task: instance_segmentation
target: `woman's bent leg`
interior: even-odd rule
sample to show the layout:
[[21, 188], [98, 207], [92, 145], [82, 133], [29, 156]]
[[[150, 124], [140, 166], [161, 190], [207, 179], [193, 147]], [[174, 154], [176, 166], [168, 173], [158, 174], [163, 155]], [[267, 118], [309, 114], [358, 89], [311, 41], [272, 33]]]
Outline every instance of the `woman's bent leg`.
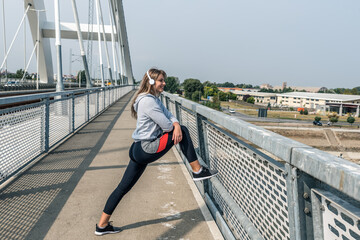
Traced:
[[180, 146], [182, 152], [186, 157], [189, 162], [190, 163], [191, 163], [197, 160], [197, 158], [193, 144], [191, 138], [190, 134], [188, 130], [185, 126], [181, 125], [181, 129], [182, 131], [183, 137], [180, 143], [179, 142]]
[[109, 197], [106, 204], [103, 212], [106, 214], [111, 215], [118, 204], [125, 194], [133, 187], [140, 177], [144, 171], [147, 165], [141, 164], [138, 163], [133, 160], [130, 160], [129, 164], [125, 172], [121, 181], [117, 187], [112, 193]]

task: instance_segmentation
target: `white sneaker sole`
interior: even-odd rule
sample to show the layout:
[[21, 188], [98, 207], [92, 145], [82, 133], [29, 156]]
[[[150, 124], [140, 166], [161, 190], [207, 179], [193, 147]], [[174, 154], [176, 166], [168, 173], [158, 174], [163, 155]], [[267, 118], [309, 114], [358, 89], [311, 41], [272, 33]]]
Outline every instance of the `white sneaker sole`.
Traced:
[[100, 232], [95, 231], [95, 235], [100, 236], [107, 234], [113, 234], [121, 232], [121, 230], [117, 231], [114, 231]]
[[193, 178], [193, 181], [199, 181], [211, 178], [217, 175], [218, 173], [218, 172], [210, 176], [199, 178]]

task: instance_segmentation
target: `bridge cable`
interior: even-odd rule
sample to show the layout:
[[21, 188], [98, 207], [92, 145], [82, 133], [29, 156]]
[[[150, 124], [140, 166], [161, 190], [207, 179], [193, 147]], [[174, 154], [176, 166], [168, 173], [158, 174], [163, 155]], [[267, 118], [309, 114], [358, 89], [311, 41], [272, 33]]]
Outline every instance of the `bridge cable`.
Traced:
[[21, 80], [22, 81], [25, 79], [26, 73], [32, 59], [36, 49], [37, 49], [38, 45], [39, 45], [39, 41], [36, 41], [36, 44], [35, 44], [29, 59], [27, 64], [24, 70], [24, 72], [23, 76]]
[[[121, 65], [120, 66], [120, 62], [117, 45], [115, 44], [115, 40], [114, 42], [114, 48], [115, 58], [117, 66], [117, 70], [119, 77], [120, 81], [120, 85], [122, 85], [123, 81], [121, 80], [123, 79]], [[116, 27], [116, 12], [114, 11], [114, 7], [111, 0], [108, 0], [110, 13], [111, 25], [116, 28], [114, 29], [117, 31], [116, 34], [118, 38], [118, 42], [119, 41], [119, 37], [117, 28]]]
[[90, 88], [91, 86], [91, 81], [88, 66], [87, 60], [84, 49], [82, 36], [80, 27], [78, 14], [75, 0], [72, 0], [72, 5], [74, 16], [74, 17], [76, 24], [78, 39], [80, 47], [80, 51], [83, 62], [84, 67], [85, 71], [86, 79], [86, 88]]
[[[115, 23], [117, 27], [118, 43], [119, 47], [118, 51], [120, 56], [120, 60], [119, 62], [120, 66], [120, 70], [121, 78], [124, 85], [125, 83], [125, 78], [124, 78], [126, 74], [125, 71], [125, 67], [124, 63], [125, 63], [123, 47], [121, 33], [121, 29], [119, 17], [119, 10], [118, 3], [119, 2], [115, 1], [115, 6], [112, 8], [117, 10], [115, 16]], [[113, 3], [112, 1], [111, 3]]]
[[104, 22], [103, 17], [102, 11], [101, 4], [99, 0], [97, 0], [99, 3], [99, 10], [102, 27], [102, 30], [104, 42], [106, 58], [108, 67], [109, 75], [111, 84], [113, 81], [111, 67], [109, 56], [107, 42], [105, 32]]
[[100, 70], [101, 78], [102, 84], [101, 82], [101, 87], [103, 87], [105, 86], [104, 77], [103, 67], [102, 56], [101, 36], [100, 31], [100, 27], [99, 10], [99, 4], [98, 0], [94, 0], [96, 1], [96, 14], [97, 18], [98, 34], [98, 44], [99, 52]]
[[118, 84], [118, 75], [117, 62], [115, 48], [114, 28], [113, 22], [113, 20], [112, 22], [111, 7], [110, 3], [108, 0], [109, 6], [109, 15], [111, 30], [112, 49], [113, 62], [114, 68], [115, 82], [115, 86], [119, 85]]
[[0, 69], [2, 69], [5, 63], [14, 43], [18, 34], [22, 24], [23, 23], [27, 13], [31, 5], [29, 4], [26, 10], [18, 27], [14, 37], [12, 41], [8, 50], [7, 51], [3, 61], [0, 67]]

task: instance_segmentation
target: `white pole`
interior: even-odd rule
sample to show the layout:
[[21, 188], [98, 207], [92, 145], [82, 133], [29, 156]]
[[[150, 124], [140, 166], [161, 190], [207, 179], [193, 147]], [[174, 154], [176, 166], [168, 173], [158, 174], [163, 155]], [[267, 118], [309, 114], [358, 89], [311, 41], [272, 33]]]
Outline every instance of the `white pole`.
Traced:
[[69, 74], [71, 77], [72, 73], [72, 48], [70, 48], [69, 59], [70, 57], [69, 66]]
[[111, 6], [109, 1], [109, 15], [111, 30], [112, 48], [113, 63], [114, 67], [115, 82], [115, 86], [119, 85], [118, 84], [118, 76], [116, 56], [115, 49], [115, 43], [114, 28], [111, 13]]
[[102, 30], [104, 42], [106, 58], [107, 61], [109, 76], [111, 84], [113, 81], [112, 76], [111, 65], [110, 63], [108, 50], [106, 37], [105, 33], [104, 22], [103, 18], [101, 5], [100, 0], [97, 0], [99, 5], [99, 10], [102, 27]]
[[[3, 0], [2, 8], [3, 14], [3, 33], [4, 49], [4, 54], [6, 54], [6, 36], [5, 21], [5, 3], [4, 5], [5, 0]], [[6, 56], [5, 58], [5, 78], [7, 82], [7, 65]], [[2, 67], [1, 65], [1, 67], [0, 70]]]
[[85, 68], [86, 82], [86, 88], [90, 88], [91, 86], [91, 82], [90, 75], [88, 67], [88, 64], [86, 59], [86, 55], [84, 50], [83, 41], [82, 37], [81, 32], [78, 15], [77, 9], [76, 5], [75, 0], [72, 0], [72, 4], [74, 16], [75, 22], [76, 22], [77, 32], [80, 48], [80, 52], [83, 60], [84, 70]]
[[26, 22], [25, 20], [24, 27], [24, 68], [26, 68]]
[[22, 78], [22, 80], [24, 80], [26, 73], [32, 58], [34, 54], [36, 49], [37, 49], [38, 42], [37, 41], [33, 49], [28, 62], [26, 66], [25, 67], [24, 74]]
[[[119, 44], [118, 44], [120, 48], [119, 47], [120, 59], [120, 63], [121, 69], [120, 69], [122, 77], [123, 79], [125, 75], [126, 77], [125, 69], [126, 71], [125, 63], [124, 52], [122, 40], [121, 35], [121, 26], [119, 25], [118, 28], [118, 40]], [[115, 1], [116, 9], [118, 10], [118, 14], [116, 15], [116, 19], [117, 23], [120, 24], [119, 15], [118, 17], [119, 12], [119, 8], [118, 3], [119, 2]], [[124, 83], [125, 85], [125, 82]]]
[[[28, 6], [25, 13], [24, 14], [24, 15], [18, 27], [14, 37], [12, 41], [8, 50], [7, 51], [3, 61], [0, 67], [0, 69], [2, 69], [4, 65], [4, 64], [6, 61], [9, 53], [13, 45], [18, 34], [22, 24], [25, 18], [26, 14], [30, 7], [30, 5], [28, 5]], [[4, 39], [5, 37], [5, 31], [4, 33]], [[3, 17], [4, 19], [4, 15], [3, 13]], [[5, 49], [6, 51], [6, 46]], [[4, 7], [4, 4], [3, 5]], [[5, 29], [5, 26], [4, 27]]]
[[59, 0], [54, 0], [55, 18], [55, 32], [56, 38], [55, 42], [57, 57], [57, 81], [56, 90], [57, 92], [62, 91], [64, 91], [63, 79], [62, 68], [62, 63], [61, 44], [61, 39], [60, 20], [60, 11]]
[[37, 11], [37, 43], [36, 41], [37, 47], [37, 72], [36, 87], [37, 91], [39, 88], [39, 61], [40, 57], [39, 53], [40, 47], [40, 32], [39, 19], [40, 11]]
[[98, 42], [99, 52], [100, 68], [101, 82], [102, 80], [101, 87], [103, 87], [105, 86], [104, 78], [103, 65], [102, 58], [101, 41], [100, 27], [99, 10], [99, 4], [98, 0], [96, 0], [96, 14], [97, 18], [98, 34]]

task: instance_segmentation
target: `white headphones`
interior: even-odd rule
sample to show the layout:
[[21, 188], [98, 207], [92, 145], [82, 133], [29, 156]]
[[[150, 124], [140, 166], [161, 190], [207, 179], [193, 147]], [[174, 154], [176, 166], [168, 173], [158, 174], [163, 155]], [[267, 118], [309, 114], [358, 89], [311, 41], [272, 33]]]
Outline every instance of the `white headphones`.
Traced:
[[148, 75], [150, 85], [154, 85], [155, 84], [155, 80], [151, 78], [148, 71], [147, 72], [147, 77]]

